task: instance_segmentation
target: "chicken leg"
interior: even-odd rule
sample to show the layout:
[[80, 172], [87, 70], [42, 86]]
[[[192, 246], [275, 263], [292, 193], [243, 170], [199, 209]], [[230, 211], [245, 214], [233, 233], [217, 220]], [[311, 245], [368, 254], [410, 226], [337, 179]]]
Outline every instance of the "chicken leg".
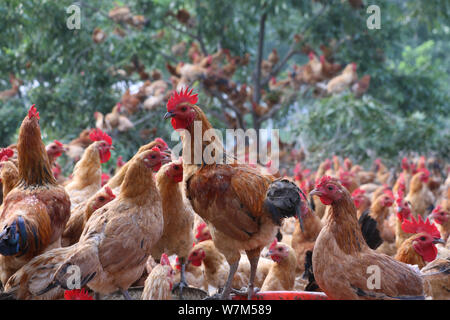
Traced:
[[186, 264], [184, 263], [184, 259], [182, 262], [180, 259], [181, 265], [180, 278], [180, 282], [176, 284], [175, 285], [172, 291], [173, 292], [178, 289], [179, 289], [179, 296], [180, 300], [184, 300], [183, 295], [183, 290], [184, 288], [188, 288], [189, 286], [187, 283], [185, 276], [185, 272]]

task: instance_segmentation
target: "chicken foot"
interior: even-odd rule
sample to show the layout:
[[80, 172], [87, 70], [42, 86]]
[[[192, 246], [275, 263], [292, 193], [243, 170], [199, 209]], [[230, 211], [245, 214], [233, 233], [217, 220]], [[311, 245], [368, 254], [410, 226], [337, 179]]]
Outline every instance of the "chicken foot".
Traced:
[[181, 263], [180, 282], [174, 285], [172, 292], [177, 291], [175, 290], [179, 289], [179, 296], [180, 300], [184, 300], [183, 295], [183, 289], [185, 288], [189, 288], [189, 286], [187, 283], [185, 276], [185, 271], [186, 265], [183, 261], [183, 263]]

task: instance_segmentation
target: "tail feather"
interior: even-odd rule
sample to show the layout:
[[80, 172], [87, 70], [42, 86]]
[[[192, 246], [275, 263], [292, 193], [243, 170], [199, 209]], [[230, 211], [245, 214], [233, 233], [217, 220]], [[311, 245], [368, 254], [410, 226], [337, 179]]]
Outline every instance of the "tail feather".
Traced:
[[306, 253], [304, 267], [305, 265], [305, 270], [302, 276], [303, 279], [308, 280], [308, 284], [306, 286], [304, 290], [312, 292], [317, 291], [320, 289], [315, 280], [314, 273], [313, 274], [312, 255], [312, 251], [308, 250]]
[[275, 224], [280, 226], [283, 218], [292, 217], [298, 215], [300, 209], [300, 205], [302, 200], [300, 194], [300, 190], [296, 184], [286, 179], [278, 179], [271, 183], [269, 187], [266, 195], [265, 204], [267, 209], [270, 213], [272, 219]]
[[366, 210], [361, 216], [358, 222], [361, 228], [362, 233], [365, 240], [369, 247], [374, 250], [380, 246], [384, 242], [380, 235], [380, 233], [377, 227], [377, 223], [369, 214], [369, 210]]

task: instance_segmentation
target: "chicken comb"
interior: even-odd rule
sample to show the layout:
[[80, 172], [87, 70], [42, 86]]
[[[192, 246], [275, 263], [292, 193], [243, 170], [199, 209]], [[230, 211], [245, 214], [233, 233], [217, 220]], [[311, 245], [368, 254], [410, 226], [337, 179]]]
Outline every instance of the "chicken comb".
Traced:
[[198, 101], [198, 94], [191, 95], [193, 90], [192, 88], [189, 92], [189, 87], [186, 87], [184, 92], [182, 88], [180, 92], [174, 91], [171, 96], [167, 103], [167, 110], [170, 111], [174, 109], [178, 104], [186, 102], [191, 104], [193, 105], [197, 103]]
[[273, 242], [271, 244], [269, 248], [269, 250], [273, 250], [276, 246], [278, 243], [277, 239], [275, 238]]
[[403, 157], [401, 165], [402, 169], [407, 170], [411, 167], [410, 166], [409, 161], [407, 157]]
[[159, 152], [160, 154], [161, 150], [157, 147], [156, 146], [152, 148], [151, 151]]
[[308, 54], [309, 59], [311, 60], [315, 58], [315, 55], [313, 51], [310, 51]]
[[28, 116], [30, 119], [34, 117], [37, 117], [37, 119], [40, 119], [39, 114], [39, 112], [37, 112], [37, 107], [36, 109], [35, 104], [33, 104], [30, 108], [28, 112]]
[[123, 156], [119, 156], [116, 161], [116, 166], [118, 167], [122, 167], [125, 163], [123, 160]]
[[162, 148], [160, 149], [162, 150], [166, 150], [168, 147], [167, 143], [162, 139], [162, 138], [158, 137], [154, 139], [154, 141], [162, 145], [164, 147]]
[[175, 267], [177, 270], [181, 270], [181, 265], [179, 259], [179, 258], [177, 255], [175, 262]]
[[116, 197], [112, 191], [112, 190], [109, 186], [105, 186], [105, 190], [108, 195], [112, 198], [114, 199]]
[[54, 140], [54, 143], [60, 147], [63, 147], [63, 145], [60, 141], [56, 140]]
[[394, 199], [395, 198], [393, 193], [392, 190], [388, 189], [386, 189], [382, 192], [391, 198], [392, 199]]
[[296, 175], [301, 172], [301, 163], [297, 163], [295, 167], [293, 173], [294, 171], [294, 175]]
[[403, 200], [404, 196], [404, 191], [401, 189], [399, 189], [397, 193], [397, 197], [396, 202], [399, 206]]
[[425, 168], [425, 164], [426, 160], [425, 156], [421, 156], [419, 159], [418, 164], [418, 168], [420, 169]]
[[83, 289], [65, 290], [64, 295], [64, 299], [67, 300], [93, 300], [93, 297], [88, 294], [87, 290]]
[[101, 184], [102, 186], [106, 184], [109, 181], [110, 177], [108, 174], [104, 173], [102, 173], [101, 178]]
[[421, 168], [417, 170], [418, 174], [419, 172], [423, 172], [424, 173], [426, 178], [428, 178], [430, 175], [430, 173], [428, 169], [424, 168]]
[[431, 212], [433, 213], [437, 213], [443, 208], [441, 207], [443, 206], [439, 205]]
[[323, 176], [318, 182], [316, 186], [316, 187], [320, 187], [333, 180], [333, 178], [329, 176]]
[[360, 195], [364, 195], [366, 192], [366, 191], [359, 188], [358, 188], [354, 190], [351, 196], [354, 197], [356, 197]]
[[430, 235], [435, 238], [440, 238], [441, 236], [439, 231], [435, 225], [430, 222], [428, 218], [424, 221], [422, 219], [420, 215], [419, 215], [417, 221], [412, 215], [411, 217], [411, 221], [405, 219], [402, 224], [402, 230], [407, 233], [426, 233]]
[[112, 138], [107, 134], [100, 129], [96, 128], [94, 129], [92, 129], [89, 134], [89, 138], [93, 141], [102, 141], [102, 140], [106, 142], [110, 145], [112, 145]]
[[197, 240], [199, 238], [201, 233], [206, 226], [207, 226], [205, 222], [200, 223], [197, 227], [197, 233], [195, 237], [196, 237]]
[[0, 161], [5, 161], [12, 157], [14, 153], [12, 149], [8, 148], [3, 148], [5, 149], [0, 149]]
[[164, 253], [161, 255], [160, 264], [162, 265], [166, 265], [170, 266], [171, 265], [168, 257], [166, 253]]

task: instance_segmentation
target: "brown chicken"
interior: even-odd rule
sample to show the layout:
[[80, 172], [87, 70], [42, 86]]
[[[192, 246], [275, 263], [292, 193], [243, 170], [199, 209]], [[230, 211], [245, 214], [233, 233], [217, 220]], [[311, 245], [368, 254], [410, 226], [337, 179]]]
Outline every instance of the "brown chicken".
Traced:
[[449, 239], [450, 231], [450, 211], [447, 210], [440, 205], [438, 205], [432, 212], [430, 216], [434, 221], [437, 225], [438, 230], [440, 231], [441, 237], [445, 242]]
[[164, 220], [164, 226], [162, 238], [152, 247], [151, 254], [153, 257], [157, 257], [164, 253], [171, 255], [175, 254], [178, 256], [181, 267], [181, 277], [179, 285], [180, 293], [182, 297], [182, 291], [187, 285], [184, 273], [187, 260], [194, 241], [193, 224], [194, 226], [194, 213], [191, 207], [183, 197], [180, 187], [180, 183], [183, 179], [183, 168], [182, 161], [175, 161], [163, 166], [156, 174], [156, 183], [162, 199], [162, 205]]
[[341, 69], [342, 68], [340, 64], [335, 63], [331, 63], [328, 61], [326, 59], [324, 55], [321, 55], [319, 59], [320, 59], [320, 63], [322, 64], [322, 69], [321, 71], [324, 78], [328, 79], [334, 77]]
[[328, 82], [327, 87], [327, 92], [330, 94], [334, 94], [339, 93], [350, 87], [358, 78], [356, 71], [357, 67], [356, 63], [349, 63], [344, 69], [341, 74], [333, 78]]
[[432, 261], [436, 258], [438, 251], [436, 247], [436, 243], [446, 244], [440, 237], [440, 233], [434, 224], [431, 224], [429, 220], [423, 221], [419, 215], [418, 221], [413, 217], [411, 217], [411, 221], [405, 219], [402, 224], [402, 228], [404, 232], [414, 234], [401, 244], [395, 257], [396, 260], [412, 265], [418, 265], [419, 269], [422, 269], [427, 263]]
[[74, 285], [72, 278], [74, 268], [79, 272], [78, 285], [82, 287], [86, 285], [96, 293], [107, 294], [120, 290], [126, 299], [131, 299], [127, 291], [130, 285], [141, 277], [152, 247], [161, 237], [163, 229], [163, 220], [161, 199], [153, 177], [154, 167], [160, 167], [162, 162], [170, 160], [156, 148], [143, 153], [133, 160], [123, 182], [121, 193], [112, 201], [94, 212], [86, 224], [78, 243], [68, 247], [57, 248], [36, 257], [10, 278], [4, 289], [19, 299], [36, 296], [41, 299], [51, 299], [58, 295], [60, 291]]
[[97, 192], [101, 187], [101, 179], [102, 173], [101, 164], [107, 162], [111, 158], [112, 139], [105, 133], [98, 129], [93, 129], [90, 135], [91, 139], [94, 143], [89, 146], [85, 151], [81, 159], [75, 166], [73, 173], [73, 178], [71, 182], [64, 187], [70, 197], [72, 209], [79, 204], [84, 202]]
[[91, 129], [85, 129], [80, 133], [79, 137], [71, 141], [66, 145], [64, 146], [67, 156], [75, 161], [78, 161], [82, 156], [84, 151], [89, 145], [93, 143], [93, 142], [90, 138]]
[[4, 205], [0, 217], [1, 232], [0, 237], [0, 262], [1, 270], [0, 279], [4, 285], [11, 275], [35, 256], [51, 248], [60, 246], [60, 238], [70, 215], [70, 200], [68, 195], [62, 187], [58, 186], [52, 173], [49, 160], [42, 141], [39, 123], [39, 114], [36, 107], [32, 105], [20, 128], [18, 141], [19, 177], [18, 183], [8, 194], [4, 200]]
[[271, 267], [267, 275], [261, 288], [261, 292], [268, 291], [292, 291], [294, 287], [295, 281], [297, 258], [294, 249], [283, 243], [278, 243], [276, 238], [269, 248], [269, 254], [274, 262]]
[[90, 217], [95, 211], [111, 201], [116, 197], [112, 192], [112, 191], [109, 187], [105, 187], [99, 192], [93, 195], [85, 202], [79, 204], [72, 210], [71, 215], [66, 225], [61, 241], [61, 245], [64, 247], [72, 245], [78, 242], [83, 230], [86, 223]]
[[163, 253], [161, 256], [160, 263], [152, 269], [147, 278], [145, 282], [143, 291], [142, 293], [141, 300], [172, 300], [172, 290], [175, 272], [171, 265], [167, 255]]
[[[313, 254], [313, 269], [316, 282], [329, 298], [334, 299], [352, 300], [369, 299], [395, 299], [401, 297], [423, 297], [423, 281], [419, 274], [405, 264], [397, 261], [386, 255], [377, 253], [368, 247], [360, 230], [356, 216], [356, 209], [349, 193], [335, 178], [324, 176], [310, 194], [319, 197], [324, 204], [331, 206], [330, 218], [321, 231], [316, 241]], [[373, 283], [369, 281], [369, 266], [377, 266], [383, 281]]]
[[[215, 139], [202, 145], [201, 156], [206, 147], [214, 149], [214, 153], [224, 155], [218, 160], [214, 159], [210, 164], [205, 163], [205, 158], [201, 162], [201, 167], [194, 163], [194, 120], [201, 121], [202, 138], [206, 130], [213, 129], [202, 110], [196, 105], [198, 98], [188, 88], [183, 91], [174, 93], [167, 103], [167, 112], [163, 118], [171, 118], [172, 125], [175, 130], [185, 129], [181, 134], [183, 146], [183, 178], [186, 195], [195, 211], [199, 215], [208, 223], [214, 243], [220, 252], [224, 254], [230, 266], [229, 276], [221, 298], [228, 298], [230, 293], [232, 280], [239, 264], [241, 250], [245, 251], [251, 265], [251, 271], [248, 292], [250, 298], [253, 293], [253, 285], [261, 250], [274, 238], [283, 218], [298, 215], [300, 220], [300, 189], [291, 181], [284, 179], [275, 180], [273, 176], [263, 175], [249, 165], [240, 164], [223, 153], [224, 149], [220, 142]], [[227, 163], [219, 163], [225, 158]]]
[[0, 92], [0, 100], [5, 101], [6, 101], [12, 98], [19, 93], [19, 87], [21, 83], [21, 81], [16, 79], [14, 75], [12, 74], [9, 75], [11, 86], [12, 86], [11, 89], [5, 90]]
[[403, 221], [411, 219], [411, 210], [410, 206], [408, 202], [404, 200], [402, 192], [400, 192], [397, 197], [396, 202], [395, 210], [397, 214], [396, 224], [395, 229], [395, 242], [397, 249], [402, 245], [404, 241], [405, 241], [413, 235], [408, 233], [402, 230], [402, 225]]
[[428, 291], [427, 289], [427, 294], [431, 296], [435, 300], [450, 300], [450, 278], [449, 274], [450, 270], [450, 257], [445, 258], [438, 258], [428, 264], [423, 268], [421, 270], [423, 277], [430, 285]]
[[354, 203], [357, 210], [357, 218], [359, 219], [363, 213], [371, 207], [371, 202], [370, 198], [366, 195], [366, 191], [358, 188], [352, 192], [352, 199]]
[[127, 171], [133, 160], [139, 156], [139, 155], [144, 152], [152, 149], [157, 146], [161, 152], [168, 153], [168, 146], [164, 140], [160, 138], [156, 138], [156, 139], [145, 145], [141, 146], [135, 155], [128, 162], [124, 164], [116, 174], [110, 179], [106, 185], [111, 188], [114, 194], [120, 194], [121, 185], [125, 177]]
[[298, 273], [304, 273], [304, 265], [306, 252], [309, 250], [313, 250], [315, 242], [322, 228], [322, 223], [320, 219], [307, 205], [306, 201], [301, 203], [304, 207], [302, 210], [302, 214], [304, 226], [304, 230], [302, 233], [299, 223], [296, 223], [294, 231], [292, 237], [291, 245], [294, 251], [297, 258], [297, 262], [296, 269]]
[[[224, 255], [219, 252], [212, 240], [207, 240], [198, 243], [192, 248], [188, 259], [190, 264], [199, 267], [203, 264], [204, 268], [204, 289], [212, 294], [220, 288], [223, 288], [226, 284], [230, 268]], [[249, 277], [250, 264], [248, 260], [244, 258], [240, 260], [236, 273], [233, 275], [232, 288], [236, 289], [240, 289], [248, 283]], [[261, 262], [258, 267], [255, 277], [255, 284], [257, 287], [261, 287], [269, 271], [272, 264], [268, 259], [261, 258]]]
[[409, 191], [405, 199], [411, 203], [411, 207], [413, 215], [417, 218], [418, 215], [425, 217], [432, 211], [435, 200], [435, 197], [429, 189], [427, 185], [429, 178], [429, 171], [426, 169], [420, 169], [411, 179], [410, 184]]

